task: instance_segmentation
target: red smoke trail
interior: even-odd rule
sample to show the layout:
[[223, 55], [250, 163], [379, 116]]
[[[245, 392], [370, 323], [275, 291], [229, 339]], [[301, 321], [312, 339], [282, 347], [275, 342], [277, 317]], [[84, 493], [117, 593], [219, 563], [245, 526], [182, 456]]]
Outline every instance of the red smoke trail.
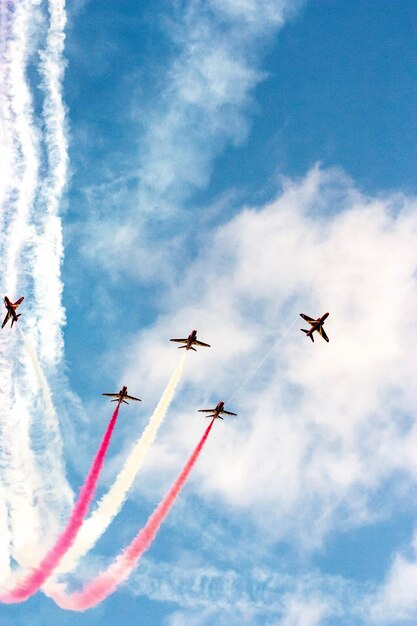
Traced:
[[110, 567], [87, 584], [82, 591], [68, 595], [57, 593], [49, 594], [61, 608], [80, 611], [93, 607], [115, 591], [116, 587], [128, 577], [136, 565], [139, 558], [150, 546], [169, 511], [183, 487], [207, 439], [213, 424], [214, 418], [207, 428], [203, 436], [178, 477], [168, 493], [149, 518], [144, 528], [140, 531], [129, 545]]
[[81, 526], [94, 494], [97, 483], [111, 439], [118, 415], [120, 404], [118, 404], [113, 414], [90, 469], [79, 496], [66, 527], [55, 543], [37, 567], [13, 589], [0, 596], [0, 602], [7, 603], [15, 603], [23, 601], [36, 592], [51, 574], [73, 542]]

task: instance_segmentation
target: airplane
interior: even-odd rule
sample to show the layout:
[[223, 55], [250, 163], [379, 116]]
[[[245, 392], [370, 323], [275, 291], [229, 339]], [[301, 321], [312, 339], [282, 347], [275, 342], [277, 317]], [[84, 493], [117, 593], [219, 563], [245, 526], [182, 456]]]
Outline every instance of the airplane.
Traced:
[[141, 401], [141, 399], [131, 396], [127, 394], [127, 387], [123, 386], [121, 390], [117, 393], [102, 393], [103, 396], [113, 397], [114, 399], [110, 401], [113, 402], [118, 402], [119, 404], [124, 403], [129, 404], [126, 400], [126, 398], [130, 400], [139, 401]]
[[11, 328], [15, 322], [17, 322], [21, 314], [16, 314], [15, 310], [21, 303], [24, 299], [24, 297], [19, 298], [15, 303], [12, 303], [6, 295], [4, 299], [5, 308], [7, 309], [7, 313], [2, 324], [1, 328], [5, 328], [4, 327], [11, 318]]
[[190, 335], [186, 338], [180, 339], [169, 339], [173, 342], [183, 343], [187, 345], [179, 346], [179, 349], [184, 348], [188, 351], [189, 349], [196, 351], [196, 349], [192, 346], [194, 345], [208, 347], [212, 347], [208, 344], [197, 340], [197, 330], [193, 330]]
[[303, 319], [307, 321], [311, 326], [310, 330], [300, 329], [304, 333], [311, 338], [312, 342], [314, 342], [313, 332], [317, 331], [321, 335], [326, 342], [329, 342], [329, 339], [324, 330], [323, 327], [324, 322], [328, 316], [330, 312], [326, 312], [324, 315], [317, 319], [314, 319], [302, 313], [300, 315]]
[[220, 414], [223, 414], [236, 416], [238, 414], [225, 410], [224, 407], [224, 403], [225, 402], [221, 401], [215, 406], [217, 407], [210, 409], [201, 409], [197, 412], [211, 413], [211, 415], [206, 415], [205, 417], [216, 419], [217, 418], [223, 419]]

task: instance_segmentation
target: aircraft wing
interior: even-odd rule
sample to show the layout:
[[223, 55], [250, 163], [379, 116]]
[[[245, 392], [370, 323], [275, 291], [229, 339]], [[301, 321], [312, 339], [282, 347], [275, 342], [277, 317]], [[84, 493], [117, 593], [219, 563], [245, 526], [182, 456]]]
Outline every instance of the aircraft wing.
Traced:
[[24, 297], [19, 298], [15, 303], [13, 303], [14, 308], [17, 308], [21, 303], [24, 299]]
[[220, 412], [223, 414], [230, 415], [236, 416], [238, 414], [225, 410], [224, 410]]
[[141, 401], [141, 399], [128, 395], [126, 395], [123, 397], [131, 400]]
[[202, 409], [198, 410], [198, 412], [213, 413], [215, 412], [215, 409], [211, 408], [212, 409]]
[[170, 339], [170, 341], [175, 342], [183, 343], [187, 343], [188, 339], [189, 338], [186, 338], [182, 339]]
[[198, 340], [195, 340], [193, 343], [196, 345], [200, 346], [211, 347], [210, 344], [205, 343]]
[[7, 323], [10, 317], [10, 316], [9, 312], [7, 312], [3, 322], [1, 328], [5, 328], [4, 327]]
[[319, 334], [328, 342], [329, 342], [329, 339], [322, 326], [318, 329]]
[[118, 393], [102, 393], [101, 395], [110, 397], [119, 398], [120, 396], [120, 394]]
[[300, 316], [311, 325], [315, 323], [317, 320], [314, 319], [302, 313], [301, 312]]

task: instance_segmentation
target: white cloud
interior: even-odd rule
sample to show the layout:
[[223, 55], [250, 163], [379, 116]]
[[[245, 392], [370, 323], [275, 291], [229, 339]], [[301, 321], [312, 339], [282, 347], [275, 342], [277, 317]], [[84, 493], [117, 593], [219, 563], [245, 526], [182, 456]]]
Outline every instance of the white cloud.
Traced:
[[366, 611], [373, 623], [384, 624], [415, 623], [417, 616], [417, 535], [415, 534], [411, 547], [409, 555], [398, 553], [394, 556], [392, 564], [384, 582], [376, 593], [369, 596], [364, 604]]
[[275, 624], [282, 626], [315, 626], [321, 623], [324, 617], [333, 616], [344, 617], [343, 603], [356, 612], [351, 604], [360, 598], [354, 586], [339, 578], [320, 576], [317, 572], [292, 575], [279, 570], [271, 571], [261, 567], [222, 570], [212, 566], [199, 566], [188, 556], [173, 564], [156, 563], [146, 558], [142, 560], [137, 572], [130, 583], [130, 587], [137, 596], [144, 595], [154, 601], [174, 603], [181, 609], [172, 614], [166, 622], [171, 625], [188, 623], [197, 626], [236, 624], [258, 625]]

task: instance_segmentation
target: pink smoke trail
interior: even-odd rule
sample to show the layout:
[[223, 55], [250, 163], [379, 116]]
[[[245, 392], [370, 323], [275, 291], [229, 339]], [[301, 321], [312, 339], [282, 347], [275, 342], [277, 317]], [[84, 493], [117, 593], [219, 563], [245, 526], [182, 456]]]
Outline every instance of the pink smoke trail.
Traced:
[[93, 498], [98, 480], [117, 420], [120, 404], [118, 404], [112, 416], [95, 457], [66, 527], [57, 540], [55, 544], [49, 551], [37, 567], [11, 590], [0, 596], [0, 602], [10, 604], [24, 601], [36, 592], [51, 574], [73, 542], [80, 528]]
[[93, 607], [115, 591], [116, 587], [128, 577], [142, 555], [150, 546], [155, 538], [161, 525], [169, 512], [185, 483], [204, 446], [213, 425], [213, 419], [178, 477], [168, 493], [149, 518], [145, 526], [125, 549], [107, 569], [99, 574], [80, 591], [69, 595], [56, 592], [49, 594], [61, 608], [80, 611]]

